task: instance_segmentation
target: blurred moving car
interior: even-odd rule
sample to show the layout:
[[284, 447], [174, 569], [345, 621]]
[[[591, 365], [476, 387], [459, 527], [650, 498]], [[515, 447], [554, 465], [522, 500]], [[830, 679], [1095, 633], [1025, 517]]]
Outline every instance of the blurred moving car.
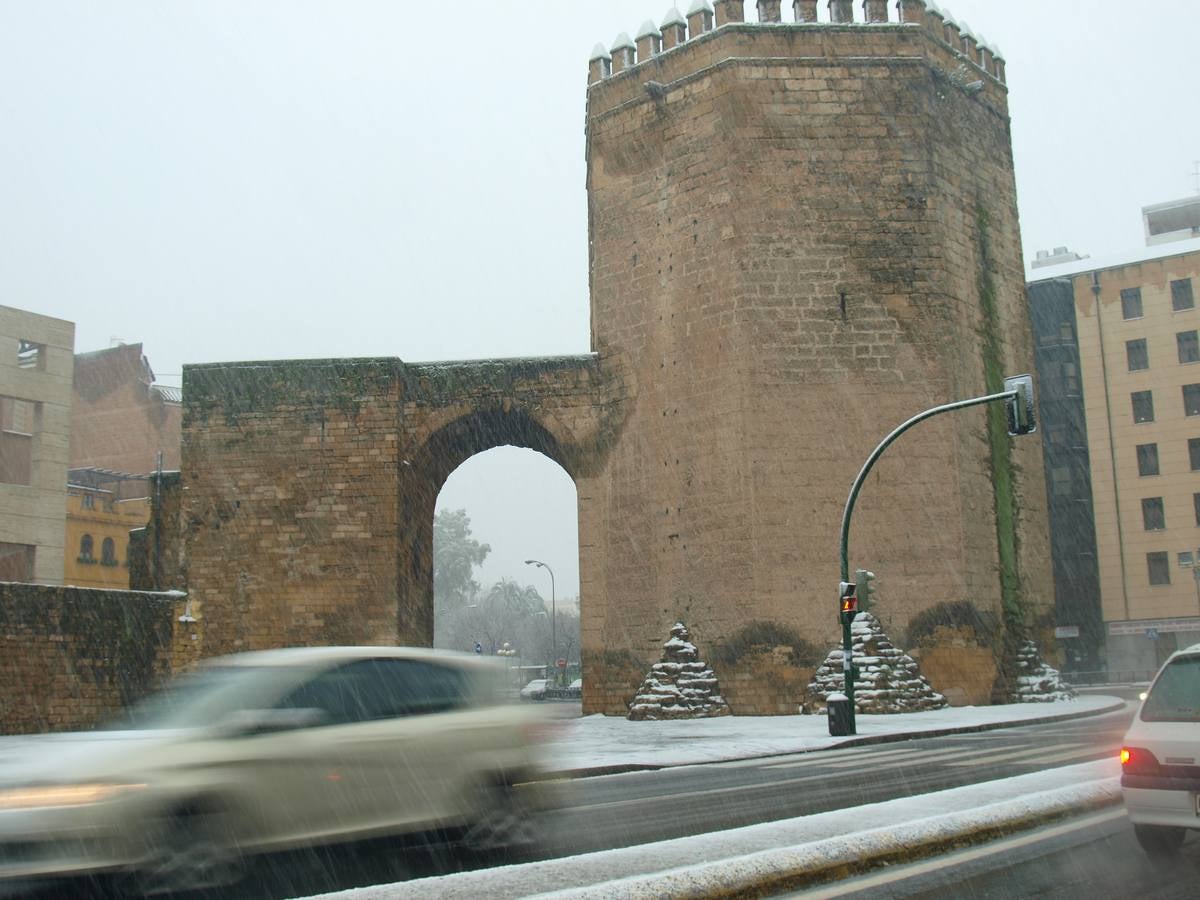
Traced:
[[535, 794], [515, 786], [534, 773], [539, 713], [495, 700], [504, 671], [481, 657], [402, 648], [288, 648], [214, 659], [135, 708], [110, 731], [0, 739], [0, 881], [107, 871], [131, 872], [138, 890], [149, 893], [220, 886], [237, 880], [246, 857], [262, 852], [431, 829], [459, 829], [468, 846], [486, 849], [531, 843]]
[[548, 679], [533, 679], [520, 690], [520, 697], [524, 700], [545, 700], [547, 691]]
[[1189, 830], [1200, 829], [1200, 643], [1173, 654], [1158, 673], [1124, 739], [1122, 751], [1122, 790], [1126, 808], [1141, 847], [1151, 856], [1168, 856], [1177, 853]]

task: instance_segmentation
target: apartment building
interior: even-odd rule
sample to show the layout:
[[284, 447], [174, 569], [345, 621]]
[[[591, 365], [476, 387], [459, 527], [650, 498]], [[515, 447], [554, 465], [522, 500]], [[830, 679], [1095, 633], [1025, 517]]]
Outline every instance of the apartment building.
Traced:
[[64, 512], [67, 502], [67, 476], [74, 359], [74, 323], [0, 305], [0, 581], [28, 581], [61, 585], [64, 573]]
[[1114, 259], [1075, 259], [1031, 269], [1028, 288], [1035, 339], [1055, 575], [1058, 634], [1078, 668], [1106, 667], [1110, 675], [1149, 673], [1176, 648], [1200, 641], [1200, 309], [1200, 197], [1143, 209], [1147, 248]]

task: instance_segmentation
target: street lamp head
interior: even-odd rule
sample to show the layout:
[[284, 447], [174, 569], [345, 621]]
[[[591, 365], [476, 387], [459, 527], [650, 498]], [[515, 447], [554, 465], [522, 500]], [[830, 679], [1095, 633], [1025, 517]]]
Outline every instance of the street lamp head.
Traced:
[[541, 567], [545, 564], [537, 560], [530, 559], [525, 561], [525, 565], [532, 565]]

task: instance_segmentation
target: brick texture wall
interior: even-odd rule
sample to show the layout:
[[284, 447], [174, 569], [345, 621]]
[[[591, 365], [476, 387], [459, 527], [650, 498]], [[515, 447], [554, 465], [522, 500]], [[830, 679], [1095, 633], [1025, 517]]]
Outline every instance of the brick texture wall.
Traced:
[[[780, 623], [822, 646], [836, 641], [837, 527], [849, 485], [866, 455], [891, 428], [925, 407], [987, 392], [988, 353], [1006, 374], [1032, 370], [1005, 91], [1001, 82], [975, 70], [979, 85], [968, 89], [961, 58], [939, 39], [916, 27], [729, 25], [589, 87], [588, 142], [593, 337], [601, 358], [622, 360], [637, 391], [622, 432], [597, 479], [604, 504], [581, 510], [581, 532], [600, 542], [582, 561], [585, 710], [616, 713], [624, 669], [608, 670], [594, 650], [622, 647], [649, 664], [664, 630], [676, 619], [686, 622], [700, 644], [718, 640], [749, 619]], [[900, 623], [935, 602], [968, 598], [987, 610], [1001, 606], [996, 507], [984, 411], [974, 410], [932, 420], [901, 439], [880, 462], [859, 498], [850, 559], [878, 573], [882, 603]], [[1039, 440], [1014, 443], [1021, 602], [1035, 612], [1051, 599]], [[769, 711], [763, 704], [730, 700], [735, 712]]]
[[193, 662], [199, 642], [198, 623], [179, 623], [187, 601], [180, 595], [0, 583], [0, 735], [86, 729], [107, 719], [141, 697], [168, 676]]

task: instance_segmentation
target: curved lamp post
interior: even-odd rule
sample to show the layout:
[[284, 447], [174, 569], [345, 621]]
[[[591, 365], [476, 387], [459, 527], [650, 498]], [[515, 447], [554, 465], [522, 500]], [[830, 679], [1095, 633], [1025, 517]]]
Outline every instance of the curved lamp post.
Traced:
[[554, 659], [554, 663], [557, 667], [557, 663], [556, 616], [555, 582], [553, 570], [549, 565], [541, 561], [532, 559], [527, 559], [524, 564], [546, 569], [550, 574], [552, 590], [552, 608], [551, 612], [552, 634], [552, 652]]

